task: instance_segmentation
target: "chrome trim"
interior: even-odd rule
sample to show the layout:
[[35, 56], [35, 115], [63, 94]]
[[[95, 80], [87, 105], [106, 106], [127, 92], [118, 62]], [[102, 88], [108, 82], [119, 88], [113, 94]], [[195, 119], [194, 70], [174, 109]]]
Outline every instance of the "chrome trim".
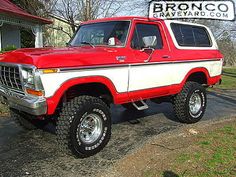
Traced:
[[76, 135], [77, 133], [77, 141], [80, 142], [80, 139], [83, 143], [87, 144], [91, 144], [98, 140], [101, 136], [103, 129], [103, 124], [101, 116], [100, 116], [96, 114], [92, 113], [93, 114], [88, 114], [88, 115], [84, 117], [80, 124], [78, 125]]
[[10, 90], [1, 86], [0, 87], [0, 95], [2, 99], [2, 100], [6, 100], [5, 102], [10, 106], [8, 107], [13, 108], [23, 112], [25, 112], [29, 114], [38, 116], [41, 115], [45, 115], [47, 112], [47, 106], [46, 99], [43, 97], [37, 97], [25, 95], [20, 94], [12, 90]]
[[[22, 64], [10, 63], [0, 62], [0, 67], [2, 66], [13, 67], [17, 67], [19, 68], [19, 72], [20, 78], [19, 78], [21, 82], [22, 89], [22, 93], [26, 94], [27, 95], [28, 95], [26, 91], [26, 87], [24, 83], [22, 73], [22, 69], [32, 69], [32, 71], [34, 78], [34, 84], [35, 88], [33, 89], [38, 90], [39, 90], [43, 92], [44, 94], [44, 90], [40, 77], [40, 73], [39, 71], [35, 66], [27, 64]], [[14, 89], [14, 88], [7, 87], [7, 88], [15, 90]], [[4, 73], [5, 83], [6, 81], [5, 75]], [[1, 76], [0, 74], [1, 78], [4, 78]], [[16, 86], [19, 87], [19, 85]], [[1, 87], [1, 82], [0, 85]], [[21, 90], [20, 88], [19, 90]]]
[[116, 58], [117, 60], [123, 62], [121, 61], [125, 61], [127, 57], [125, 56], [116, 56]]
[[15, 89], [23, 92], [23, 89], [20, 76], [20, 70], [19, 66], [15, 65], [10, 65], [3, 63], [5, 64], [0, 63], [0, 81], [1, 81], [0, 85], [3, 85], [11, 89]]
[[189, 110], [191, 114], [196, 115], [201, 110], [202, 106], [202, 101], [201, 97], [199, 93], [193, 93], [190, 98], [189, 103]]
[[[23, 112], [25, 112], [32, 115], [43, 115], [47, 113], [47, 105], [46, 100], [44, 97], [40, 97], [28, 94], [26, 91], [26, 87], [24, 81], [23, 82], [22, 70], [25, 69], [32, 69], [32, 71], [34, 78], [34, 84], [35, 90], [39, 90], [44, 92], [42, 83], [40, 77], [40, 73], [38, 69], [34, 66], [32, 65], [20, 64], [10, 63], [0, 62], [0, 68], [4, 67], [4, 70], [0, 75], [1, 80], [0, 85], [0, 94], [1, 100], [8, 100], [6, 101], [11, 109], [12, 108], [13, 108]], [[7, 81], [6, 70], [7, 67], [11, 67], [14, 68], [14, 80]], [[19, 78], [16, 78], [16, 71], [15, 73], [17, 67], [19, 71]], [[16, 79], [20, 79], [20, 83], [16, 82]], [[7, 70], [10, 74], [11, 70], [11, 69]], [[15, 80], [15, 83], [11, 82]], [[9, 79], [11, 75], [9, 74]]]
[[16, 69], [14, 67], [14, 80], [16, 84], [18, 90], [19, 89], [20, 89], [19, 85], [16, 80], [16, 70], [15, 72]]

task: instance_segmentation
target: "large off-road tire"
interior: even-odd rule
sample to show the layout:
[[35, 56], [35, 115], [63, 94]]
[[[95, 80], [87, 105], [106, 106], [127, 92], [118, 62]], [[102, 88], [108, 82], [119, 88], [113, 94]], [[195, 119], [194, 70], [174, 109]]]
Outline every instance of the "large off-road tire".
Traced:
[[206, 93], [205, 88], [201, 85], [195, 82], [187, 82], [180, 93], [175, 96], [173, 102], [174, 109], [176, 116], [179, 120], [180, 122], [187, 123], [195, 123], [199, 121], [203, 116], [205, 112], [207, 103]]
[[12, 119], [13, 117], [13, 119], [17, 125], [21, 126], [22, 127], [27, 130], [34, 130], [38, 128], [33, 124], [32, 120], [29, 119], [26, 115], [22, 114], [17, 111], [13, 109], [10, 109], [10, 115]]
[[74, 154], [76, 157], [83, 158], [91, 156], [97, 153], [103, 149], [109, 141], [111, 134], [111, 120], [110, 111], [108, 107], [102, 100], [95, 97], [87, 96], [80, 96], [73, 99], [69, 102], [64, 105], [61, 113], [58, 119], [57, 124], [56, 130], [58, 142], [61, 149], [65, 152], [70, 154]]

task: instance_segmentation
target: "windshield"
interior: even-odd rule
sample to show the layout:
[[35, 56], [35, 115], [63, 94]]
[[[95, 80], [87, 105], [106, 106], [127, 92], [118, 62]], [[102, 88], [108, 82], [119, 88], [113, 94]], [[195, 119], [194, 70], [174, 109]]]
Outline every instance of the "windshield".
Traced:
[[75, 36], [72, 40], [70, 44], [72, 46], [90, 45], [93, 46], [99, 45], [120, 46], [124, 46], [126, 42], [129, 26], [130, 22], [128, 21], [113, 21], [109, 22], [103, 22], [91, 24], [82, 25], [78, 30]]

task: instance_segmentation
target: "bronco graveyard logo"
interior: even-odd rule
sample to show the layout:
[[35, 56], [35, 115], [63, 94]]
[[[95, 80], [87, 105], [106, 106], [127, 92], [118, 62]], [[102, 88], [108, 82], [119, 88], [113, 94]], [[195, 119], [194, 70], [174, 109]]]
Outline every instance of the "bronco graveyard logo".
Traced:
[[235, 18], [235, 9], [234, 4], [232, 1], [226, 0], [228, 1], [152, 1], [150, 2], [149, 13], [149, 17], [152, 18], [170, 19], [179, 18], [191, 18], [208, 19], [229, 20], [234, 20]]

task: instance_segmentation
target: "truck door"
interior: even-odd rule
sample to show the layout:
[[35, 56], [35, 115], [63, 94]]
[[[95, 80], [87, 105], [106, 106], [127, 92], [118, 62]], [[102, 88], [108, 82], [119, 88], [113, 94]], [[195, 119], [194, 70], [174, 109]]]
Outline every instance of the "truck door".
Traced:
[[128, 92], [131, 100], [135, 101], [143, 99], [165, 95], [169, 93], [171, 82], [171, 71], [168, 63], [169, 63], [171, 59], [169, 46], [161, 23], [155, 22], [146, 23], [142, 22], [136, 22], [131, 41], [131, 49], [135, 57], [136, 63], [130, 65], [129, 82]]

